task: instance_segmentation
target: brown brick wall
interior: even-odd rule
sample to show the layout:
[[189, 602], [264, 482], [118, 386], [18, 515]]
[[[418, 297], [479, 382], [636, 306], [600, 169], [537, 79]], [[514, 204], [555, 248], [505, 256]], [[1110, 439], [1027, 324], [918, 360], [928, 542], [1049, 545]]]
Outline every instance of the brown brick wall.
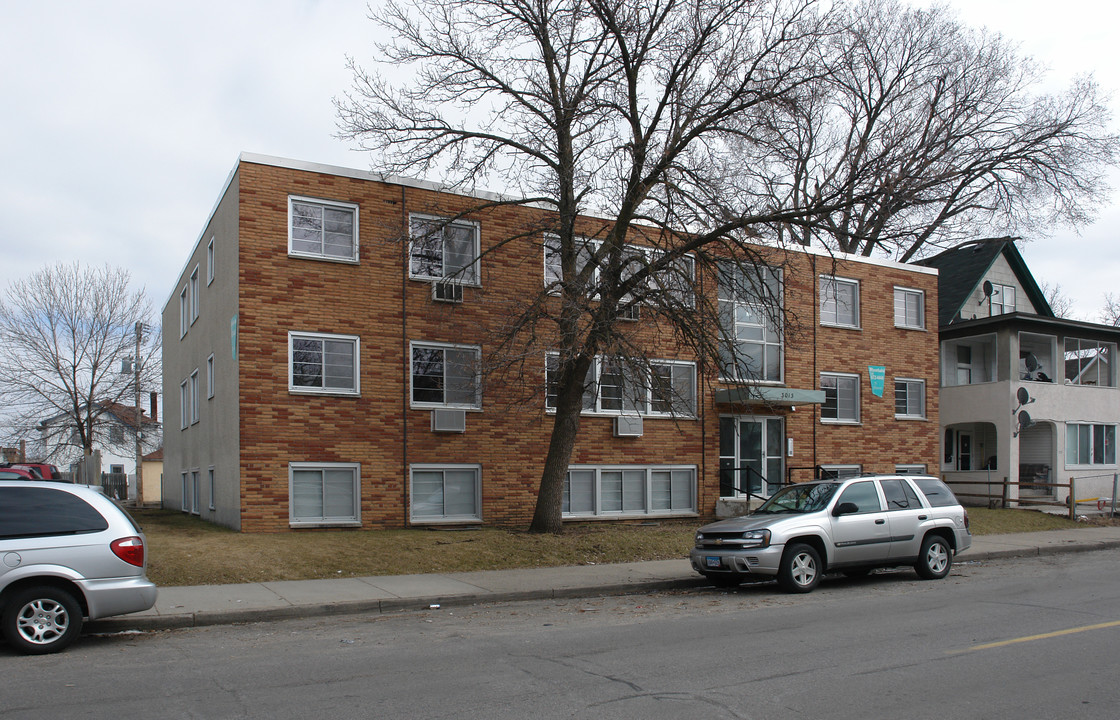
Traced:
[[[551, 424], [541, 393], [526, 399], [525, 388], [543, 390], [543, 357], [526, 365], [526, 382], [496, 381], [485, 386], [482, 412], [468, 412], [465, 434], [433, 434], [428, 410], [409, 409], [409, 340], [490, 345], [485, 331], [509, 317], [511, 304], [540, 288], [543, 259], [539, 246], [527, 240], [496, 248], [499, 240], [522, 230], [536, 210], [500, 209], [472, 216], [482, 224], [482, 288], [466, 287], [463, 305], [433, 304], [428, 283], [407, 280], [401, 237], [407, 212], [451, 213], [467, 208], [466, 199], [409, 187], [244, 162], [240, 165], [239, 352], [242, 528], [250, 532], [288, 529], [288, 464], [292, 462], [361, 462], [361, 515], [364, 528], [407, 526], [408, 467], [424, 463], [465, 463], [482, 465], [482, 521], [497, 525], [526, 525], [531, 517]], [[817, 280], [809, 263], [831, 267], [829, 259], [798, 254], [787, 276], [786, 303], [809, 321], [788, 343], [785, 360], [787, 386], [816, 389], [821, 370], [861, 373], [862, 425], [849, 427], [821, 425], [815, 406], [779, 410], [795, 448], [790, 465], [859, 462], [867, 471], [892, 471], [895, 462], [924, 462], [933, 470], [937, 459], [937, 332], [902, 331], [893, 327], [893, 283], [926, 291], [927, 323], [935, 329], [936, 277], [870, 263], [846, 263], [836, 274], [861, 280], [862, 328], [858, 331], [823, 328], [813, 322]], [[719, 415], [732, 409], [715, 407], [701, 380], [701, 418], [690, 420], [647, 419], [641, 439], [613, 438], [611, 417], [585, 416], [572, 464], [684, 464], [697, 465], [701, 514], [712, 513], [718, 493]], [[318, 397], [288, 392], [288, 331], [358, 335], [360, 339], [361, 397]], [[289, 193], [359, 205], [360, 259], [358, 265], [293, 258], [287, 255], [287, 205]], [[928, 421], [894, 420], [893, 377], [926, 378]], [[866, 377], [868, 364], [887, 366], [885, 397], [873, 397]], [[659, 357], [686, 359], [668, 343]]]

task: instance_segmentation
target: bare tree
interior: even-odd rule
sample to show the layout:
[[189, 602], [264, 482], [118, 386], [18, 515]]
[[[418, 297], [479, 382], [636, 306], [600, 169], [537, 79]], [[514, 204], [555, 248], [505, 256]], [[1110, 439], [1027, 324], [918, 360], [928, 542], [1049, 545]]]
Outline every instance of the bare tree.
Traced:
[[1120, 296], [1113, 295], [1112, 293], [1106, 293], [1104, 297], [1105, 305], [1101, 312], [1101, 322], [1113, 326], [1120, 326]]
[[1073, 301], [1064, 291], [1060, 283], [1056, 283], [1052, 284], [1044, 280], [1039, 287], [1042, 292], [1055, 316], [1061, 318], [1071, 318], [1073, 309]]
[[[122, 360], [135, 359], [137, 321], [150, 328], [141, 347], [141, 386], [159, 388], [158, 341], [161, 334], [151, 327], [152, 307], [143, 290], [131, 290], [129, 272], [111, 267], [91, 268], [76, 263], [53, 265], [11, 283], [0, 303], [0, 397], [10, 413], [7, 423], [19, 437], [40, 433], [46, 459], [63, 461], [91, 453], [95, 445], [129, 451], [135, 439], [127, 433], [119, 438], [109, 431], [108, 414], [120, 414], [123, 405], [134, 411], [135, 374], [122, 372]], [[134, 414], [118, 418], [127, 426], [134, 425]]]
[[[976, 227], [999, 227], [1009, 232], [1056, 223], [1083, 224], [1108, 195], [1104, 169], [1117, 162], [1118, 138], [1109, 130], [1110, 114], [1092, 77], [1078, 79], [1061, 95], [1037, 94], [1043, 71], [1001, 36], [963, 26], [946, 6], [918, 9], [896, 0], [865, 0], [847, 7], [837, 18], [837, 30], [816, 46], [828, 77], [805, 93], [803, 103], [774, 105], [772, 148], [746, 147], [745, 152], [759, 153], [757, 165], [790, 206], [806, 206], [831, 193], [847, 191], [864, 198], [840, 205], [831, 217], [828, 232], [818, 238], [830, 248], [863, 255], [886, 254], [905, 262], [976, 236]], [[777, 168], [766, 161], [778, 157]]]

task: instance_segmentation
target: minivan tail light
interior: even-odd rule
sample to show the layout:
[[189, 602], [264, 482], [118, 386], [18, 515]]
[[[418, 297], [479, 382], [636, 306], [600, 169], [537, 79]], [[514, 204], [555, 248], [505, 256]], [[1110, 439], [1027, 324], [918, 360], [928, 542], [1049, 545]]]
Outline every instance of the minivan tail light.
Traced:
[[125, 562], [138, 567], [144, 567], [145, 551], [143, 539], [137, 536], [131, 536], [113, 541], [110, 545], [112, 552], [119, 558]]

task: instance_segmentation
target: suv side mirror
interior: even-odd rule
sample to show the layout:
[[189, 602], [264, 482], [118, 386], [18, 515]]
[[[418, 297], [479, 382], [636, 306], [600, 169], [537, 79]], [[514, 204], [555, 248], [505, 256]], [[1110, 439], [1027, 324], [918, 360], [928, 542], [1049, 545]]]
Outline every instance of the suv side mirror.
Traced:
[[833, 515], [837, 517], [848, 514], [855, 514], [859, 512], [859, 507], [857, 504], [850, 502], [841, 502], [833, 511]]

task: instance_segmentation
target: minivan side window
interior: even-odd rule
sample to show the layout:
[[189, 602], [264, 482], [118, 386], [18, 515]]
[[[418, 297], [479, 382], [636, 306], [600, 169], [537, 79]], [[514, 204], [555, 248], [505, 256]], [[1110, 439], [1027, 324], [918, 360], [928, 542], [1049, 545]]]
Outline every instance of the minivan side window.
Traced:
[[924, 494], [929, 503], [933, 507], [939, 507], [950, 506], [958, 504], [956, 499], [949, 488], [937, 478], [912, 478], [914, 482]]
[[887, 479], [881, 481], [887, 504], [887, 510], [894, 510], [918, 508], [923, 507], [912, 487], [901, 479]]
[[848, 486], [840, 496], [837, 505], [847, 502], [857, 504], [859, 513], [881, 512], [882, 508], [873, 481], [861, 481]]
[[82, 534], [100, 532], [108, 529], [108, 523], [98, 511], [80, 498], [67, 492], [46, 488], [4, 487], [0, 489], [0, 539], [7, 538], [38, 537]]

